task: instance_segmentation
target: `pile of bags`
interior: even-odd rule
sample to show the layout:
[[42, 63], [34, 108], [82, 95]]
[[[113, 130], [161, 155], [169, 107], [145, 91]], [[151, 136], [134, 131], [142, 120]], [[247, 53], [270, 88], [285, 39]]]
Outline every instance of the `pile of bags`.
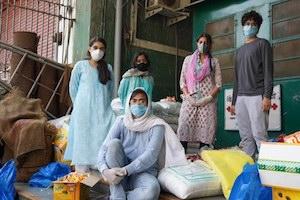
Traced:
[[40, 167], [49, 163], [52, 158], [52, 142], [56, 131], [54, 127], [47, 123], [47, 118], [43, 110], [41, 100], [37, 99], [31, 99], [24, 97], [18, 90], [14, 90], [7, 94], [4, 99], [0, 101], [0, 136], [1, 140], [0, 145], [3, 149], [3, 155], [0, 156], [0, 162], [3, 164], [12, 159], [15, 161], [17, 173], [16, 174], [16, 181], [27, 182], [31, 175], [37, 171]]
[[54, 120], [50, 120], [49, 123], [56, 127], [57, 131], [55, 136], [53, 144], [54, 148], [54, 159], [55, 161], [70, 165], [72, 161], [64, 160], [64, 155], [66, 148], [68, 140], [69, 124], [70, 119], [70, 115], [68, 115]]
[[[240, 191], [241, 185], [246, 183], [248, 193], [251, 189], [260, 187], [260, 182], [258, 185], [258, 178], [257, 166], [255, 172], [253, 172], [253, 179], [244, 181], [235, 184], [235, 181], [243, 171], [244, 167], [247, 163], [253, 164], [252, 158], [242, 151], [237, 149], [224, 149], [222, 150], [203, 150], [201, 153], [201, 157], [203, 161], [199, 160], [192, 162], [188, 165], [165, 168], [160, 171], [158, 178], [160, 184], [164, 190], [173, 194], [181, 199], [189, 199], [210, 196], [215, 196], [223, 194], [227, 200], [230, 196], [232, 189], [234, 189], [234, 195], [246, 194], [246, 190]], [[254, 200], [253, 198], [246, 200]], [[254, 194], [254, 191], [249, 193]], [[234, 183], [236, 188], [234, 188]]]
[[[161, 118], [167, 122], [172, 128], [176, 133], [178, 126], [178, 121], [181, 105], [181, 103], [175, 101], [175, 97], [168, 97], [164, 99], [162, 99], [157, 102], [152, 102], [152, 104], [153, 114]], [[116, 98], [112, 100], [111, 105], [112, 108], [116, 116], [120, 116], [120, 115], [124, 114], [125, 111], [121, 103], [120, 98]]]
[[221, 181], [217, 175], [205, 162], [198, 160], [187, 165], [181, 166], [170, 167], [162, 169], [159, 174], [158, 179], [160, 184], [164, 190], [173, 194], [181, 199], [189, 199], [209, 196], [213, 196], [217, 195], [222, 194]]
[[157, 102], [153, 102], [152, 104], [153, 114], [161, 118], [167, 122], [172, 128], [175, 131], [173, 132], [177, 132], [178, 126], [178, 120], [180, 112], [181, 104], [180, 102], [176, 102], [175, 99], [175, 98], [168, 97], [166, 98], [161, 100]]

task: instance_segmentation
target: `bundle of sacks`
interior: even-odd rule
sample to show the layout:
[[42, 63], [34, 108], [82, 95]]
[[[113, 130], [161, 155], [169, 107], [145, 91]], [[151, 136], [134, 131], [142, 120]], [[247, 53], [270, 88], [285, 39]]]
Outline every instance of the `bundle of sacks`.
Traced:
[[164, 120], [171, 126], [175, 133], [177, 132], [178, 124], [178, 120], [180, 112], [181, 104], [180, 102], [176, 102], [175, 97], [166, 97], [165, 99], [161, 99], [161, 100], [157, 102], [153, 102], [152, 105], [154, 115], [155, 115], [163, 119]]
[[240, 175], [243, 170], [243, 168], [247, 163], [252, 164], [253, 162], [252, 158], [242, 151], [237, 149], [225, 149], [221, 150], [205, 150], [201, 152], [201, 158], [204, 159], [189, 163], [188, 165], [164, 168], [159, 173], [158, 180], [163, 189], [164, 190], [171, 193], [181, 199], [190, 199], [211, 196], [215, 196], [223, 194], [226, 199], [229, 199], [230, 193], [236, 178]]
[[53, 144], [54, 148], [54, 159], [55, 161], [70, 165], [72, 161], [64, 160], [64, 155], [68, 140], [69, 124], [70, 119], [70, 115], [66, 115], [57, 119], [51, 120], [50, 119], [49, 123], [56, 127], [57, 131], [55, 136]]
[[31, 175], [37, 171], [41, 167], [51, 162], [52, 154], [52, 142], [57, 129], [47, 122], [47, 118], [44, 112], [41, 104], [41, 100], [37, 99], [29, 99], [25, 97], [18, 91], [13, 91], [6, 95], [4, 99], [0, 101], [0, 135], [1, 141], [0, 143], [3, 149], [3, 153], [0, 153], [0, 159], [2, 164], [11, 159], [15, 159], [17, 170], [17, 181], [27, 182]]
[[159, 172], [158, 180], [163, 190], [171, 193], [181, 199], [189, 199], [210, 196], [214, 196], [222, 194], [221, 183], [220, 179], [214, 171], [205, 162], [198, 160], [187, 165], [164, 168]]
[[[159, 100], [161, 101], [156, 102], [152, 102], [152, 106], [153, 114], [161, 118], [167, 122], [172, 128], [176, 133], [178, 126], [178, 120], [181, 106], [181, 102], [176, 102], [175, 97], [167, 97], [164, 99]], [[116, 98], [112, 100], [111, 105], [111, 106], [113, 110], [117, 117], [118, 116], [124, 114], [124, 109], [121, 103], [120, 98]]]

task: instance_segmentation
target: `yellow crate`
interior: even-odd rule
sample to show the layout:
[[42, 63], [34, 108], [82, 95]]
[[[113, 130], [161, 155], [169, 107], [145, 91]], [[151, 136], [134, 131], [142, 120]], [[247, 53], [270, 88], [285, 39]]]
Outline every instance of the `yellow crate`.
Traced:
[[282, 188], [274, 188], [273, 186], [272, 190], [273, 200], [300, 200], [300, 191], [290, 190]]
[[59, 181], [55, 181], [53, 187], [53, 200], [84, 200], [88, 199], [89, 189], [89, 187], [79, 182], [76, 183]]

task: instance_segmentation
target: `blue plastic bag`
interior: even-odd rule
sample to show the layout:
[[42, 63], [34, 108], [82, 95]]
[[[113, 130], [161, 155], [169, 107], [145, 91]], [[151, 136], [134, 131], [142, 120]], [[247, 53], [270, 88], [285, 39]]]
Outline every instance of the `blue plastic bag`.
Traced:
[[14, 186], [14, 184], [16, 180], [16, 166], [14, 161], [13, 160], [9, 160], [0, 170], [0, 200], [14, 200], [16, 193]]
[[247, 163], [244, 167], [243, 172], [239, 175], [235, 181], [230, 194], [229, 200], [272, 200], [272, 189], [269, 187], [262, 186], [259, 175], [257, 165], [255, 164], [251, 165]]
[[32, 175], [29, 181], [29, 185], [33, 187], [41, 187], [46, 188], [51, 186], [53, 181], [57, 180], [57, 179], [66, 175], [70, 173], [71, 171], [70, 167], [67, 165], [57, 162], [53, 162], [42, 168], [41, 167], [39, 171]]

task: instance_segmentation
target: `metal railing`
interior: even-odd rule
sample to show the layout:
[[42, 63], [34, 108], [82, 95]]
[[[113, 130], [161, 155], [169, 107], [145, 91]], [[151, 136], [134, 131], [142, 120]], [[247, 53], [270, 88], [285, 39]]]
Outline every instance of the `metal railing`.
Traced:
[[[11, 89], [10, 85], [13, 80], [17, 74], [22, 78], [27, 80], [31, 83], [29, 91], [26, 92], [26, 97], [33, 97], [33, 91], [38, 87], [51, 93], [51, 97], [43, 102], [44, 109], [48, 116], [52, 118], [57, 118], [58, 116], [51, 112], [50, 107], [56, 95], [60, 97], [61, 95], [59, 88], [61, 87], [63, 79], [65, 72], [65, 65], [59, 63], [54, 61], [22, 48], [2, 42], [0, 40], [0, 48], [15, 54], [21, 55], [22, 57], [18, 63], [10, 78], [5, 85], [2, 80], [2, 85], [6, 86], [7, 89]], [[41, 77], [45, 72], [45, 68], [57, 70], [60, 74], [57, 82], [54, 88], [52, 88], [40, 82], [41, 81]], [[21, 69], [24, 63], [28, 59], [40, 64], [42, 67], [38, 72], [35, 78], [33, 79], [21, 73]], [[66, 112], [67, 114], [71, 112], [71, 107], [69, 107]]]
[[[69, 63], [71, 58], [69, 50], [71, 31], [75, 20], [73, 17], [74, 0], [0, 0], [0, 40], [8, 44], [13, 44], [13, 36], [14, 32], [29, 32], [36, 33], [39, 38], [37, 49], [37, 54], [60, 63]], [[12, 55], [8, 51], [1, 49], [0, 52], [0, 79], [6, 81], [10, 79], [10, 73], [11, 67], [9, 62]]]

